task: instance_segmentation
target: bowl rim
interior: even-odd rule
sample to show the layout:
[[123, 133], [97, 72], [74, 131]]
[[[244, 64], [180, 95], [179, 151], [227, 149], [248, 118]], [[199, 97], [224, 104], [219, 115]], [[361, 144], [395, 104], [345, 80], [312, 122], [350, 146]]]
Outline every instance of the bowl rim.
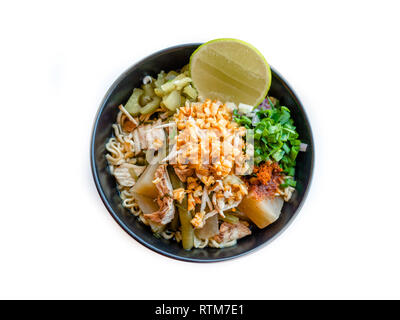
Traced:
[[97, 191], [103, 203], [110, 214], [113, 218], [125, 232], [142, 245], [159, 254], [180, 261], [196, 263], [205, 263], [220, 262], [238, 258], [256, 251], [264, 247], [273, 241], [291, 225], [303, 206], [312, 184], [314, 172], [315, 152], [315, 148], [313, 134], [309, 119], [305, 110], [297, 94], [288, 83], [282, 75], [270, 66], [273, 76], [277, 77], [288, 91], [292, 93], [294, 99], [303, 114], [307, 128], [310, 134], [310, 145], [309, 145], [311, 156], [310, 173], [307, 186], [303, 196], [298, 206], [291, 217], [279, 231], [266, 241], [246, 251], [227, 257], [204, 259], [181, 256], [167, 252], [147, 242], [130, 229], [119, 217], [109, 203], [105, 195], [100, 182], [95, 159], [95, 150], [94, 146], [99, 119], [103, 111], [110, 96], [116, 88], [132, 70], [140, 65], [147, 60], [162, 54], [166, 54], [178, 50], [195, 46], [199, 46], [204, 43], [186, 43], [165, 48], [157, 51], [140, 60], [129, 67], [114, 81], [104, 96], [97, 111], [92, 128], [90, 142], [90, 162], [92, 174]]

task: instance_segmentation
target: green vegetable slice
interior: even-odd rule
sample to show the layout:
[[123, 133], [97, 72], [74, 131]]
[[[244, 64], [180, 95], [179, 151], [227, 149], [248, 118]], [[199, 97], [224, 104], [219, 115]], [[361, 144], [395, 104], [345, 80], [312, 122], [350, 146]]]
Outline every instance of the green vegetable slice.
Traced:
[[136, 116], [140, 114], [141, 106], [140, 107], [139, 101], [140, 97], [144, 94], [144, 90], [137, 88], [136, 87], [133, 91], [132, 95], [130, 97], [125, 106], [125, 108], [131, 115]]

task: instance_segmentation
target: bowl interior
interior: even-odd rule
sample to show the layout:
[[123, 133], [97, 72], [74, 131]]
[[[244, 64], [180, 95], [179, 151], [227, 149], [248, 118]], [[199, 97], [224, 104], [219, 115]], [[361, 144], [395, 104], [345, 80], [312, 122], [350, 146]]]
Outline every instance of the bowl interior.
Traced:
[[203, 262], [221, 261], [242, 255], [255, 249], [260, 246], [269, 242], [283, 230], [295, 216], [305, 198], [312, 174], [313, 164], [313, 145], [311, 129], [302, 105], [283, 78], [272, 69], [273, 79], [269, 94], [279, 99], [281, 103], [289, 108], [302, 141], [308, 144], [307, 152], [299, 152], [296, 169], [297, 191], [291, 201], [284, 205], [280, 218], [273, 224], [262, 230], [256, 228], [252, 229], [253, 234], [238, 241], [235, 247], [220, 249], [209, 248], [186, 251], [176, 242], [154, 237], [149, 228], [140, 222], [123, 207], [116, 186], [116, 182], [113, 176], [109, 173], [105, 156], [106, 152], [105, 146], [106, 142], [112, 134], [112, 125], [116, 120], [118, 105], [127, 101], [134, 87], [138, 87], [141, 83], [141, 79], [147, 75], [155, 76], [162, 70], [168, 71], [180, 68], [189, 62], [190, 55], [200, 44], [188, 44], [174, 47], [158, 52], [148, 57], [131, 67], [117, 79], [107, 93], [101, 105], [94, 124], [91, 148], [91, 163], [96, 186], [103, 201], [109, 211], [122, 228], [138, 241], [156, 252], [181, 260]]

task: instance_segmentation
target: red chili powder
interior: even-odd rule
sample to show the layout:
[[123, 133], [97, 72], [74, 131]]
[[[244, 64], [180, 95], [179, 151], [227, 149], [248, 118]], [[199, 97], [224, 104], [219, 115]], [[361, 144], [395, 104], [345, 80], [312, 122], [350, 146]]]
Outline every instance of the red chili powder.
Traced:
[[279, 187], [283, 182], [282, 170], [276, 162], [268, 161], [263, 163], [259, 166], [254, 168], [254, 173], [257, 175], [250, 178], [246, 181], [250, 193], [252, 193], [258, 200], [262, 200], [266, 198], [273, 198], [277, 192]]

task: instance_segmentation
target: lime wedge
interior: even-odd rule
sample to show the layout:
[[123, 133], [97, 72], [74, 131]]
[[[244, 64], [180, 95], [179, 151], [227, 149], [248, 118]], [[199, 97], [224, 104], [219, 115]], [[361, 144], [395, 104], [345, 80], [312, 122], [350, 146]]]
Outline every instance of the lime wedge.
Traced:
[[260, 52], [253, 46], [243, 41], [235, 39], [217, 39], [208, 42], [200, 46], [192, 55], [190, 59], [190, 69], [191, 77], [200, 97], [219, 100], [223, 102], [233, 102], [237, 104], [242, 103], [255, 106], [261, 103], [267, 94], [270, 87], [272, 78], [270, 68], [266, 60]]

